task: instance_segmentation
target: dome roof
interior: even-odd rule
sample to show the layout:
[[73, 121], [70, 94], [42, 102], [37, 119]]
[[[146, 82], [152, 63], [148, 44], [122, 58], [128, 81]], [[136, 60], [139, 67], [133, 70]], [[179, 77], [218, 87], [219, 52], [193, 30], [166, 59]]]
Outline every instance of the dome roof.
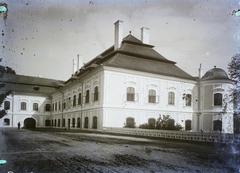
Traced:
[[209, 80], [222, 79], [226, 79], [230, 80], [229, 79], [227, 74], [223, 69], [214, 67], [214, 68], [206, 72], [204, 76], [203, 75], [202, 80]]

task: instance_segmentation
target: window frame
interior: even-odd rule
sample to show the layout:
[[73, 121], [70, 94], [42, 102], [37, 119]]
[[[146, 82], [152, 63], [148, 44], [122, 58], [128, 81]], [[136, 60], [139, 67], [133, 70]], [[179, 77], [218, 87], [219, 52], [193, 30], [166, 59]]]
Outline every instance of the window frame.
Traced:
[[38, 111], [39, 107], [37, 102], [34, 102], [33, 105], [33, 111]]
[[27, 109], [27, 102], [23, 101], [20, 103], [20, 110], [22, 111], [26, 111]]
[[157, 101], [156, 90], [152, 89], [150, 89], [148, 93], [148, 103], [157, 103]]
[[98, 101], [99, 99], [99, 93], [98, 88], [100, 87], [97, 86], [95, 87], [94, 88], [94, 95], [93, 93], [94, 97], [93, 95], [94, 99], [93, 101]]
[[[223, 102], [223, 94], [221, 93], [214, 93], [213, 96], [213, 106], [222, 106]], [[218, 97], [219, 96], [221, 97]]]
[[168, 94], [168, 105], [175, 105], [175, 92], [171, 91], [169, 91]]
[[4, 102], [4, 110], [10, 110], [11, 103], [9, 103], [11, 102], [7, 100], [5, 101]]
[[135, 102], [135, 88], [130, 86], [128, 87], [127, 88], [127, 92], [126, 101], [131, 102]]

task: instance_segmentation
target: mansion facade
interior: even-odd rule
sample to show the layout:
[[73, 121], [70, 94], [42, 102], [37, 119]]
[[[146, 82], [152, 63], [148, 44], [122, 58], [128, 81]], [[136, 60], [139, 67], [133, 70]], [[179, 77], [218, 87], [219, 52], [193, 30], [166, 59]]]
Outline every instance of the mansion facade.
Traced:
[[7, 74], [1, 79], [7, 86], [0, 89], [3, 92], [11, 89], [12, 93], [5, 100], [1, 108], [7, 109], [7, 115], [0, 119], [0, 126], [9, 127], [17, 127], [17, 123], [20, 122], [22, 127], [50, 127], [72, 129], [90, 129], [103, 130], [110, 127], [126, 127], [137, 126], [146, 123], [155, 125], [158, 118], [167, 115], [174, 119], [174, 123], [178, 123], [187, 131], [220, 131], [223, 133], [233, 133], [233, 104], [229, 102], [229, 98], [230, 90], [233, 86], [233, 82], [229, 79], [225, 71], [219, 68], [214, 67], [208, 71], [202, 76], [202, 70], [200, 65], [198, 77], [194, 77], [177, 67], [175, 62], [167, 59], [153, 49], [154, 46], [149, 44], [149, 28], [141, 28], [141, 41], [130, 34], [123, 38], [122, 33], [123, 22], [118, 20], [115, 24], [115, 36], [114, 45], [109, 48], [82, 66], [79, 62], [79, 56], [78, 58], [77, 69], [67, 81], [54, 80], [36, 77]]

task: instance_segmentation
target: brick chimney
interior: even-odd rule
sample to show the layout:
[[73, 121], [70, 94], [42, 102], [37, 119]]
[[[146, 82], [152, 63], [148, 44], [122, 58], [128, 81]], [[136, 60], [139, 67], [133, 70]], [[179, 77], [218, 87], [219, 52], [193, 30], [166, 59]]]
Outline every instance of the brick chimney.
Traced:
[[114, 23], [115, 27], [115, 35], [114, 46], [114, 50], [116, 50], [120, 48], [123, 37], [123, 21], [119, 20], [118, 21]]
[[142, 43], [147, 44], [149, 44], [149, 28], [143, 27], [141, 29], [141, 39]]

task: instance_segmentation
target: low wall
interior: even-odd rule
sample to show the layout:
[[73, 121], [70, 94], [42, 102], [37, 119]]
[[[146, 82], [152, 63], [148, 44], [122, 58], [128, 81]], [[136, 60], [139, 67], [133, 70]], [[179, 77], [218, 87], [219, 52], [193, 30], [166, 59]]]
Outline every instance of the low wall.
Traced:
[[240, 141], [240, 135], [236, 134], [223, 134], [214, 132], [212, 133], [202, 132], [204, 133], [196, 132], [177, 131], [163, 130], [157, 130], [141, 129], [121, 128], [104, 128], [104, 132], [105, 131], [108, 133], [114, 133], [131, 135], [144, 136], [157, 137], [161, 138], [174, 139], [184, 140], [193, 141], [197, 141], [217, 143], [239, 143]]

